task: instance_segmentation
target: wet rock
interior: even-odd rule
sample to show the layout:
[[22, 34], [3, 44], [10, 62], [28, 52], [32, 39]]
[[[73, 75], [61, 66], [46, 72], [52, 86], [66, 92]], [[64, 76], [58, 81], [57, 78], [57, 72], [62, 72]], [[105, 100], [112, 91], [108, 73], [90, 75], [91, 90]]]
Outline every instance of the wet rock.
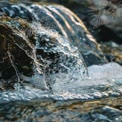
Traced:
[[[22, 73], [28, 75], [32, 75], [33, 72], [31, 68], [32, 66], [31, 55], [33, 58], [32, 52], [33, 50], [31, 46], [33, 45], [27, 45], [27, 41], [24, 37], [22, 28], [26, 27], [25, 28], [30, 30], [29, 26], [25, 23], [27, 22], [24, 23], [24, 21], [20, 19], [16, 20], [12, 20], [11, 18], [7, 17], [1, 17], [0, 20], [1, 21], [0, 26], [0, 30], [1, 50], [0, 57], [1, 61], [0, 65], [1, 75], [2, 79], [7, 80], [8, 80], [15, 76], [15, 73], [18, 77], [18, 74], [22, 71], [24, 72]], [[33, 34], [28, 38], [30, 38], [30, 42], [33, 41], [32, 43], [34, 43]], [[29, 52], [31, 56], [29, 57], [25, 54], [28, 54], [29, 56]], [[21, 80], [17, 77], [16, 80]], [[16, 28], [11, 28], [14, 26]], [[26, 49], [26, 53], [25, 51]], [[28, 71], [28, 74], [27, 73]]]
[[109, 62], [114, 61], [120, 63], [118, 64], [122, 64], [122, 45], [118, 45], [117, 43], [113, 42], [105, 42], [107, 43], [104, 42], [102, 43], [101, 44], [101, 49], [103, 50], [104, 54], [105, 55]]

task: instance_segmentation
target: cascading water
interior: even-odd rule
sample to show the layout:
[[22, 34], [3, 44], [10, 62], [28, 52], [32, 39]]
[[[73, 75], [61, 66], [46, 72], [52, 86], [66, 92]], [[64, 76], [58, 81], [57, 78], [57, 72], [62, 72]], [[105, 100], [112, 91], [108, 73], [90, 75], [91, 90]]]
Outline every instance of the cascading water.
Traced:
[[[81, 20], [73, 13], [64, 7], [56, 5], [55, 6], [39, 4], [29, 4], [31, 3], [22, 4], [22, 3], [15, 5], [3, 2], [1, 5], [0, 11], [4, 14], [12, 18], [1, 17], [1, 29], [5, 30], [1, 35], [1, 38], [3, 41], [2, 45], [4, 45], [7, 47], [1, 46], [3, 51], [7, 49], [7, 54], [5, 51], [4, 53], [3, 60], [6, 56], [6, 60], [2, 63], [1, 64], [1, 68], [5, 72], [1, 72], [2, 78], [8, 80], [8, 82], [14, 81], [15, 85], [18, 90], [18, 82], [26, 87], [30, 86], [35, 87], [39, 90], [44, 90], [53, 92], [57, 93], [68, 92], [72, 91], [75, 92], [76, 88], [80, 89], [76, 91], [76, 93], [80, 93], [84, 91], [82, 91], [82, 86], [88, 86], [88, 84], [92, 86], [96, 84], [96, 80], [89, 79], [88, 75], [88, 71], [83, 58], [82, 54], [87, 57], [88, 62], [90, 60], [89, 55], [95, 55], [102, 62], [106, 62], [99, 56], [102, 54], [97, 46], [95, 41], [85, 27]], [[7, 34], [7, 27], [11, 34], [7, 38], [3, 38], [2, 34], [4, 35]], [[7, 62], [9, 68], [4, 69], [3, 64]], [[109, 84], [106, 80], [102, 82], [98, 82], [98, 84]], [[9, 74], [8, 70], [14, 69], [14, 74]], [[21, 62], [19, 60], [22, 56], [23, 58]], [[18, 56], [17, 53], [21, 53]], [[25, 69], [29, 69], [26, 72]], [[27, 24], [26, 19], [28, 22]]]
[[[62, 101], [66, 100], [70, 103], [61, 103], [65, 105], [68, 104], [75, 104], [75, 100], [85, 101], [98, 99], [111, 96], [120, 96], [122, 92], [121, 85], [122, 74], [122, 70], [121, 66], [115, 63], [108, 64], [101, 66], [92, 66], [87, 68], [85, 64], [87, 60], [87, 65], [98, 63], [102, 64], [106, 62], [106, 60], [102, 58], [102, 53], [99, 48], [95, 40], [87, 30], [83, 23], [76, 15], [66, 8], [58, 5], [53, 5], [33, 4], [29, 3], [11, 4], [2, 2], [4, 3], [0, 3], [0, 12], [2, 13], [0, 17], [0, 49], [0, 76], [1, 84], [3, 85], [2, 90], [0, 93], [0, 105], [7, 104], [7, 107], [1, 108], [0, 106], [0, 110], [5, 112], [0, 113], [0, 119], [4, 121], [4, 120], [9, 119], [22, 120], [18, 117], [14, 117], [16, 112], [16, 111], [20, 112], [23, 120], [30, 121], [29, 117], [36, 119], [36, 115], [40, 114], [40, 110], [41, 106], [44, 110], [46, 105], [46, 109], [49, 113], [56, 110], [61, 108], [56, 108], [61, 102], [53, 104], [52, 101], [53, 100], [57, 100]], [[25, 109], [25, 114], [28, 114], [26, 120], [21, 112]], [[13, 101], [21, 101], [13, 108]], [[8, 105], [10, 109], [4, 118], [2, 113], [6, 113]], [[96, 62], [90, 62], [92, 56]], [[67, 100], [74, 100], [74, 103], [71, 103]], [[11, 90], [10, 84], [15, 88]], [[9, 84], [4, 87], [4, 82]], [[26, 104], [25, 101], [30, 101], [31, 102]], [[105, 74], [109, 73], [110, 78]], [[14, 114], [10, 116], [6, 116], [9, 114]], [[121, 100], [116, 103], [120, 104]], [[39, 103], [39, 101], [44, 101], [45, 102]], [[49, 99], [52, 99], [51, 102], [50, 103]], [[33, 106], [30, 109], [29, 106]], [[30, 113], [27, 111], [32, 111]], [[12, 103], [8, 103], [12, 101]], [[22, 101], [24, 101], [24, 105]], [[86, 122], [85, 120], [82, 122]]]
[[[59, 12], [58, 7], [47, 6], [49, 7], [47, 9], [45, 6], [37, 5], [31, 5], [27, 6], [23, 4], [20, 4], [16, 5], [10, 5], [10, 8], [5, 7], [1, 8], [2, 12], [9, 15], [9, 16], [13, 18], [20, 17], [24, 19], [28, 19], [33, 20], [27, 25], [23, 20], [19, 19], [14, 19], [6, 18], [8, 19], [5, 24], [4, 21], [4, 17], [2, 18], [1, 16], [1, 28], [6, 29], [4, 26], [7, 26], [11, 31], [12, 35], [8, 37], [9, 42], [5, 40], [7, 39], [3, 39], [3, 43], [6, 43], [7, 49], [7, 54], [5, 53], [8, 57], [7, 61], [10, 62], [8, 67], [10, 67], [14, 69], [15, 75], [12, 74], [9, 78], [13, 80], [12, 78], [16, 76], [18, 78], [14, 80], [20, 83], [25, 84], [27, 83], [42, 90], [52, 90], [52, 85], [56, 82], [61, 82], [63, 77], [64, 82], [65, 81], [75, 81], [78, 79], [80, 80], [85, 79], [83, 78], [87, 76], [87, 67], [84, 65], [85, 63], [82, 56], [81, 52], [79, 52], [79, 49], [75, 46], [81, 43], [79, 42], [78, 41], [79, 35], [73, 35], [75, 27], [73, 24], [82, 29], [81, 21], [76, 17], [73, 13], [66, 9], [65, 11], [70, 12], [72, 16], [66, 15], [65, 14], [65, 18], [60, 14], [58, 15]], [[59, 17], [65, 26], [66, 27], [61, 26], [61, 23], [59, 23], [55, 16], [54, 17], [48, 9], [51, 8], [54, 12], [56, 12]], [[41, 23], [45, 21], [48, 21], [52, 24], [53, 22], [56, 26], [52, 29], [50, 25], [44, 25]], [[28, 67], [31, 71], [27, 73], [29, 74], [23, 72], [22, 69], [23, 67]], [[25, 57], [22, 62], [25, 62], [23, 63], [18, 62], [18, 57]], [[7, 77], [8, 71], [7, 73], [7, 68], [5, 72], [1, 72], [2, 76]], [[28, 60], [29, 64], [29, 66], [25, 66], [26, 64], [25, 65], [26, 60]], [[76, 29], [79, 33], [80, 34], [81, 32], [81, 36], [84, 36], [79, 29]], [[17, 35], [20, 39], [18, 40], [17, 41], [15, 35]], [[19, 56], [17, 56], [15, 52], [20, 52]], [[78, 40], [77, 41], [73, 41], [73, 37]], [[15, 82], [16, 89], [18, 89], [18, 84], [17, 87]], [[65, 8], [63, 8], [59, 6], [61, 10]], [[45, 14], [41, 18], [42, 13]], [[26, 13], [29, 15], [25, 17]], [[6, 72], [6, 76], [3, 75]], [[81, 77], [77, 77], [76, 74], [79, 76]], [[31, 15], [31, 19], [29, 18]], [[77, 23], [76, 21], [75, 19], [77, 19]], [[66, 34], [70, 33], [70, 35]], [[67, 33], [65, 32], [70, 31]], [[6, 32], [2, 33], [5, 34]], [[91, 43], [93, 42], [88, 41]], [[8, 10], [11, 9], [11, 11]], [[70, 25], [71, 22], [71, 27]], [[48, 20], [47, 19], [48, 16]]]

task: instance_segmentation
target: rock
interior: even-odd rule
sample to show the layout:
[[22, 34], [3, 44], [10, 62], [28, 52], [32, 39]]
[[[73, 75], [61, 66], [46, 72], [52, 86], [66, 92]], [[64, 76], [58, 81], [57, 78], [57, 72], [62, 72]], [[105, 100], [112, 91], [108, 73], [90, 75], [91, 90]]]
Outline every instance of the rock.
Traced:
[[118, 45], [117, 43], [113, 42], [101, 42], [101, 49], [103, 50], [104, 54], [110, 63], [111, 61], [118, 62], [120, 64], [122, 64], [122, 45]]

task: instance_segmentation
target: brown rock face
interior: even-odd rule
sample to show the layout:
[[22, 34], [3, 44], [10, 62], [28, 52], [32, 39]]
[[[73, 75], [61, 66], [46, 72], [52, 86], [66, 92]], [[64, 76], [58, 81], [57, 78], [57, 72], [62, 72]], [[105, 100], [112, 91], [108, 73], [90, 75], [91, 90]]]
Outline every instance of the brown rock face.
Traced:
[[[28, 45], [27, 43], [27, 39], [24, 39], [24, 36], [21, 36], [26, 33], [21, 29], [24, 28], [28, 29], [30, 30], [29, 26], [26, 22], [21, 19], [15, 19], [15, 20], [8, 17], [0, 17], [0, 38], [1, 42], [0, 49], [0, 57], [1, 61], [0, 66], [1, 75], [2, 79], [6, 80], [6, 86], [9, 87], [9, 85], [7, 85], [7, 81], [8, 83], [11, 82], [7, 80], [9, 80], [16, 75], [16, 76], [19, 75], [20, 72], [27, 75], [32, 74], [33, 72], [31, 68], [32, 68], [32, 62], [31, 57], [27, 56], [27, 53], [30, 53], [31, 55], [33, 48], [32, 50], [32, 45]], [[31, 44], [34, 44], [34, 41], [35, 41], [32, 34], [29, 41], [33, 41]], [[16, 79], [15, 77], [16, 80], [18, 81], [17, 77]], [[15, 27], [14, 25], [15, 23], [16, 25]], [[27, 52], [24, 51], [26, 50]], [[18, 23], [18, 27], [17, 25]], [[12, 27], [14, 26], [14, 28]], [[14, 82], [13, 80], [12, 82]]]

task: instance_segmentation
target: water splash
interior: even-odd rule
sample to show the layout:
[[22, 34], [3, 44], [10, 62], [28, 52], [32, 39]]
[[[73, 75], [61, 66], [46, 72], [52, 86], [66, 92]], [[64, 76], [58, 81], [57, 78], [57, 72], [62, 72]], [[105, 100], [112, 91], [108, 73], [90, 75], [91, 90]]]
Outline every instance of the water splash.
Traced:
[[[69, 10], [61, 6], [54, 6], [32, 5], [19, 4], [17, 5], [10, 5], [10, 8], [4, 8], [0, 9], [12, 18], [6, 22], [0, 23], [3, 28], [2, 24], [12, 31], [8, 42], [15, 46], [17, 50], [8, 51], [8, 54], [10, 54], [11, 64], [13, 64], [13, 60], [11, 57], [11, 55], [15, 56], [13, 52], [19, 50], [25, 53], [19, 57], [25, 56], [24, 60], [29, 58], [28, 64], [31, 62], [31, 66], [29, 67], [32, 71], [29, 76], [24, 74], [24, 73], [17, 70], [18, 66], [14, 63], [13, 67], [15, 70], [17, 75], [23, 82], [23, 86], [19, 89], [14, 91], [10, 91], [2, 92], [0, 97], [2, 102], [7, 101], [14, 99], [19, 100], [28, 100], [41, 98], [45, 96], [51, 98], [60, 100], [67, 99], [76, 99], [74, 98], [81, 99], [93, 99], [96, 97], [101, 97], [105, 94], [109, 95], [109, 93], [100, 93], [99, 86], [103, 85], [103, 90], [107, 86], [111, 88], [111, 83], [107, 82], [103, 80], [96, 79], [89, 79], [86, 65], [82, 56], [82, 52], [85, 55], [93, 54], [100, 58], [101, 51], [97, 48], [97, 44], [94, 38], [90, 34], [87, 30], [82, 21], [73, 13]], [[47, 20], [47, 16], [49, 22], [55, 24], [55, 27], [48, 25], [44, 25], [45, 20]], [[21, 41], [15, 38], [16, 34]], [[11, 11], [7, 11], [7, 9], [11, 9]], [[23, 18], [19, 20], [17, 17]], [[29, 24], [25, 23], [25, 22], [27, 20]], [[11, 19], [15, 17], [17, 19]], [[27, 28], [26, 25], [27, 24], [29, 26]], [[89, 94], [93, 91], [93, 94]], [[99, 82], [96, 81], [99, 80]]]

